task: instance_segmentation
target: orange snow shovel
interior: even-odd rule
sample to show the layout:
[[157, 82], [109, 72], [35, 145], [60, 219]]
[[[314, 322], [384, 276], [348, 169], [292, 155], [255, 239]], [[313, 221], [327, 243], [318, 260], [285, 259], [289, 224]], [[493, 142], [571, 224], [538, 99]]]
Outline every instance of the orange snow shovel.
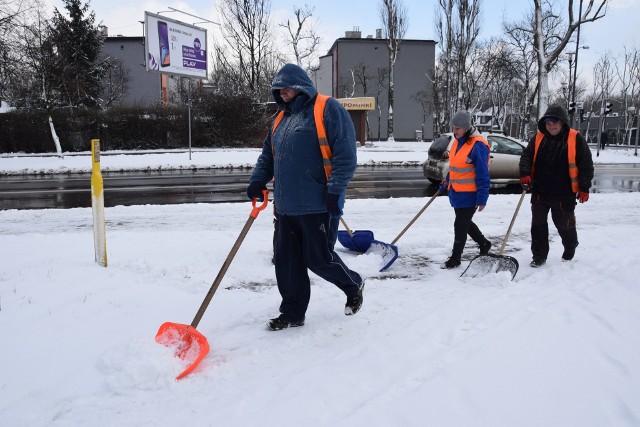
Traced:
[[193, 371], [209, 352], [210, 347], [206, 337], [196, 330], [201, 319], [245, 237], [260, 211], [264, 210], [268, 203], [268, 190], [263, 190], [263, 197], [264, 201], [260, 206], [256, 206], [257, 198], [253, 199], [252, 204], [253, 208], [248, 219], [213, 283], [193, 320], [190, 325], [166, 322], [161, 325], [155, 337], [156, 342], [175, 349], [175, 356], [190, 363], [188, 367], [176, 377], [177, 381]]

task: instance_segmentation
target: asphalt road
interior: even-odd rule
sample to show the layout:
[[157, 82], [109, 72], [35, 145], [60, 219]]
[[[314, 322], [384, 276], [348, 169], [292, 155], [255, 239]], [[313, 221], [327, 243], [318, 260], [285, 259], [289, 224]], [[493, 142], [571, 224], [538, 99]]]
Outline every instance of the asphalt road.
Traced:
[[[124, 205], [237, 202], [247, 201], [245, 193], [251, 170], [224, 170], [174, 171], [103, 174], [105, 201], [105, 207]], [[0, 209], [31, 209], [91, 207], [91, 193], [90, 174], [50, 175], [8, 176], [0, 177]], [[349, 187], [347, 197], [352, 199], [363, 198], [415, 197], [432, 196], [438, 188], [422, 176], [422, 167], [400, 167], [359, 167]], [[613, 164], [609, 165], [597, 165], [592, 192], [625, 192], [640, 191], [640, 164]], [[522, 189], [518, 186], [492, 189], [492, 193], [519, 193]]]

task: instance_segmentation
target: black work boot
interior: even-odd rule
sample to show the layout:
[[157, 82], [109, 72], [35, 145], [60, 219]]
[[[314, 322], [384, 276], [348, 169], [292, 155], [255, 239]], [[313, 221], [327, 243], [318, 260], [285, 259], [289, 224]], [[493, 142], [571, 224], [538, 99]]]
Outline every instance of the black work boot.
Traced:
[[461, 265], [461, 259], [457, 257], [451, 256], [446, 262], [440, 265], [440, 268], [445, 269], [452, 269], [457, 267]]
[[575, 254], [576, 247], [579, 245], [577, 243], [576, 246], [572, 248], [565, 248], [565, 249], [562, 255], [562, 260], [564, 261], [568, 261], [572, 260]]
[[268, 329], [272, 331], [276, 331], [284, 329], [291, 327], [300, 327], [304, 325], [304, 321], [290, 321], [285, 318], [281, 315], [276, 318], [270, 320], [267, 325]]
[[345, 315], [353, 315], [357, 313], [360, 309], [362, 305], [363, 301], [363, 296], [364, 280], [359, 288], [358, 293], [352, 297], [348, 297], [346, 302], [344, 311]]
[[531, 262], [530, 263], [530, 267], [535, 268], [536, 268], [540, 267], [546, 263], [546, 259], [543, 258], [538, 256], [533, 256], [533, 258]]
[[488, 254], [492, 246], [492, 243], [488, 240], [484, 240], [486, 241], [479, 245], [480, 255], [484, 255]]

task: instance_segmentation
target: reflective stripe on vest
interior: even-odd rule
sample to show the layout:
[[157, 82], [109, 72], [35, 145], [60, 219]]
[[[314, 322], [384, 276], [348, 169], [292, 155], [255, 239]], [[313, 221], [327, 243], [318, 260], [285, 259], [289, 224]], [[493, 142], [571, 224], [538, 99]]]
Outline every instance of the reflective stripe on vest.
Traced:
[[[323, 165], [327, 182], [332, 170], [332, 166], [331, 162], [332, 154], [328, 141], [323, 119], [324, 119], [324, 112], [327, 101], [331, 96], [323, 95], [318, 93], [314, 105], [314, 117], [320, 149], [323, 159]], [[284, 111], [280, 111], [276, 117], [273, 125], [272, 136], [284, 116]], [[272, 142], [272, 151], [274, 150]]]
[[[572, 192], [579, 192], [579, 184], [578, 177], [579, 171], [576, 162], [576, 143], [578, 131], [574, 129], [570, 129], [567, 141], [568, 155], [568, 166]], [[531, 172], [531, 177], [533, 178], [535, 171], [535, 163], [539, 147], [544, 137], [542, 132], [538, 131], [536, 135], [533, 160]]]
[[[474, 165], [466, 162], [466, 161], [476, 142], [480, 141], [490, 150], [488, 143], [482, 136], [475, 136], [471, 138], [457, 151], [458, 144], [458, 140], [455, 138], [450, 151], [449, 160], [449, 189], [453, 187], [456, 192], [473, 192], [477, 191], [476, 182], [475, 183], [476, 175]], [[491, 161], [488, 158], [488, 163]]]

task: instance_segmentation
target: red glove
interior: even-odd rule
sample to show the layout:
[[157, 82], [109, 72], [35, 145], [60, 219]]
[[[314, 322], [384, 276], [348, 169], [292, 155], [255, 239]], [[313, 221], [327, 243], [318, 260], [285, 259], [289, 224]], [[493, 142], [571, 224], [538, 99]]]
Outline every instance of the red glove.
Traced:
[[524, 176], [520, 178], [520, 181], [522, 185], [530, 185], [532, 180], [531, 176]]
[[587, 202], [589, 198], [589, 193], [587, 192], [579, 191], [576, 196], [576, 199], [581, 203]]

